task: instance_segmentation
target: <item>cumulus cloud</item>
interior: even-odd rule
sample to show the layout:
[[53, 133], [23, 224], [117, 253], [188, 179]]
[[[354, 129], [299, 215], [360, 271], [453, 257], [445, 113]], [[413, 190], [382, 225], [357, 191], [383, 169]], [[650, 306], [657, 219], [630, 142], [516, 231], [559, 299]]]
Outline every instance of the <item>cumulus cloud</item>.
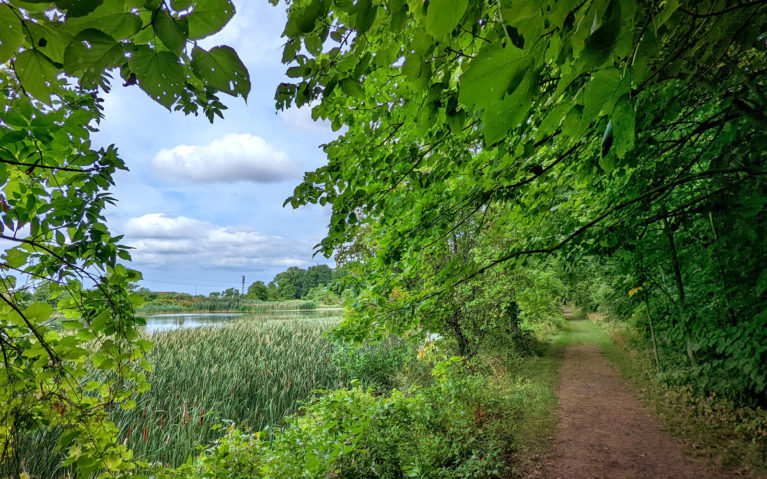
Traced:
[[160, 267], [170, 270], [191, 265], [202, 269], [247, 270], [265, 270], [277, 267], [304, 266], [309, 263], [303, 258], [310, 258], [312, 254], [312, 241], [299, 242], [287, 240], [278, 236], [267, 235], [249, 228], [239, 227], [224, 227], [207, 222], [187, 217], [170, 217], [159, 212], [129, 219], [123, 227], [126, 244], [134, 248], [132, 252], [133, 262], [140, 266]]
[[153, 168], [164, 178], [197, 183], [223, 183], [246, 182], [272, 183], [300, 178], [302, 172], [299, 166], [288, 158], [287, 154], [273, 147], [260, 137], [247, 134], [229, 134], [206, 145], [180, 145], [173, 148], [160, 150], [153, 160]]
[[297, 108], [293, 107], [279, 112], [279, 115], [286, 124], [291, 127], [299, 130], [313, 132], [320, 132], [327, 133], [332, 132], [330, 121], [319, 119], [315, 122], [311, 117], [311, 108], [305, 107]]

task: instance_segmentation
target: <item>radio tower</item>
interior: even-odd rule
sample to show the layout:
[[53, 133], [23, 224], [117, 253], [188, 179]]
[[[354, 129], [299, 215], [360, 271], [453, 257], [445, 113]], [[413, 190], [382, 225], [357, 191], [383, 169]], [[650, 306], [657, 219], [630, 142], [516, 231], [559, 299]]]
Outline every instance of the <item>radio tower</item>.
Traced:
[[245, 296], [244, 295], [245, 281], [245, 277], [243, 274], [242, 279], [241, 295]]

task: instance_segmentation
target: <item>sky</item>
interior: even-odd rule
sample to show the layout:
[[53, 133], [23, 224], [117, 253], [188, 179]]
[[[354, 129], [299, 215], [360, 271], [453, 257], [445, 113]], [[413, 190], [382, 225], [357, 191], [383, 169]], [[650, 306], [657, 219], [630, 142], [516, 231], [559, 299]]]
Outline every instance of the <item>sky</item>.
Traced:
[[280, 37], [285, 21], [285, 6], [272, 7], [267, 1], [235, 0], [237, 13], [223, 31], [200, 42], [204, 48], [227, 44], [235, 49], [250, 72], [252, 87], [248, 100], [221, 95], [229, 110], [212, 124], [203, 116], [186, 116], [181, 112], [171, 112], [153, 101], [136, 86], [123, 87], [118, 79], [105, 97], [105, 117], [93, 139], [95, 146], [115, 145], [130, 171], [117, 173], [112, 193], [119, 203], [106, 211], [107, 223], [114, 235], [124, 234], [123, 243], [134, 248], [132, 267], [144, 273], [141, 285], [155, 291], [176, 291], [202, 295], [232, 287], [240, 288], [245, 275], [246, 287], [256, 280], [267, 282], [277, 273], [291, 266], [307, 267], [316, 264], [333, 264], [320, 255], [313, 256], [314, 246], [324, 237], [330, 217], [330, 208], [313, 205], [295, 210], [282, 204], [306, 172], [321, 166], [326, 160], [320, 145], [336, 138], [328, 123], [313, 123], [308, 109], [276, 112], [273, 96], [278, 83], [285, 81]]

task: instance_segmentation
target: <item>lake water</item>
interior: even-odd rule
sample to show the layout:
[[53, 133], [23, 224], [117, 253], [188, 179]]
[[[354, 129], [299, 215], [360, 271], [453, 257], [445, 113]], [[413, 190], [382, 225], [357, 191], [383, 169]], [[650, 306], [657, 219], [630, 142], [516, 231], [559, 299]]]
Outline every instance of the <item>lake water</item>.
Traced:
[[334, 308], [331, 309], [275, 311], [266, 313], [179, 313], [157, 314], [146, 317], [146, 325], [145, 330], [150, 333], [164, 332], [178, 329], [208, 326], [221, 326], [240, 319], [252, 319], [258, 321], [305, 319], [340, 317], [343, 310]]

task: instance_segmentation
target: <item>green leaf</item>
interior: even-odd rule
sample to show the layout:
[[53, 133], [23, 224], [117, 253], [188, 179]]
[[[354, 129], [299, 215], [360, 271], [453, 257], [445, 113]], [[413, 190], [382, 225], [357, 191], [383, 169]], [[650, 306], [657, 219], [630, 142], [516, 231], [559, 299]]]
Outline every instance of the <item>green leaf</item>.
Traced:
[[100, 331], [104, 331], [106, 324], [110, 321], [111, 317], [108, 309], [101, 312], [90, 321], [90, 326], [93, 331]]
[[635, 114], [633, 104], [629, 99], [628, 95], [624, 95], [618, 101], [612, 113], [612, 122], [614, 127], [613, 138], [615, 154], [618, 158], [622, 158], [634, 146], [635, 130]]
[[458, 25], [465, 12], [468, 5], [468, 0], [431, 0], [428, 6], [426, 21], [426, 28], [428, 32], [438, 39], [442, 39], [448, 36]]
[[4, 260], [9, 267], [14, 268], [18, 268], [25, 264], [29, 254], [15, 248], [6, 251]]
[[347, 78], [340, 81], [340, 85], [343, 92], [350, 96], [355, 97], [364, 97], [364, 90], [361, 84], [357, 81], [353, 79]]
[[38, 302], [33, 304], [24, 310], [24, 315], [33, 322], [38, 323], [42, 322], [48, 319], [53, 312], [53, 308], [50, 304]]
[[412, 54], [407, 56], [401, 68], [403, 74], [411, 80], [416, 80], [420, 77], [422, 69], [423, 63], [423, 59], [420, 55], [416, 54]]
[[196, 75], [203, 79], [206, 84], [218, 90], [234, 96], [239, 94], [247, 99], [251, 87], [249, 73], [235, 51], [229, 47], [221, 46], [206, 51], [196, 46], [192, 52], [192, 68]]
[[499, 103], [487, 108], [483, 118], [485, 125], [484, 135], [486, 144], [491, 145], [505, 137], [510, 129], [516, 126], [525, 119], [532, 105], [532, 92], [535, 87], [537, 76], [536, 70], [528, 69], [527, 73], [518, 87], [514, 92]]
[[68, 17], [81, 17], [86, 15], [91, 12], [104, 2], [101, 0], [57, 0], [53, 3], [60, 9], [66, 12]]
[[15, 62], [15, 70], [24, 89], [33, 96], [44, 103], [50, 104], [52, 94], [60, 91], [60, 86], [57, 78], [59, 71], [57, 67], [43, 54], [36, 50], [27, 50], [19, 54]]
[[472, 61], [468, 69], [460, 78], [459, 101], [465, 105], [477, 108], [483, 108], [496, 102], [500, 101], [505, 92], [516, 87], [523, 77], [529, 63], [521, 50], [509, 45], [505, 48], [492, 45], [482, 49]]
[[41, 21], [36, 23], [30, 22], [25, 22], [25, 28], [27, 31], [28, 42], [35, 45], [35, 49], [46, 56], [56, 64], [63, 63], [65, 50], [74, 38], [68, 23]]
[[621, 78], [617, 69], [611, 67], [600, 71], [593, 74], [590, 81], [585, 85], [583, 95], [583, 107], [584, 105], [583, 117], [585, 121], [592, 121], [601, 112], [609, 114], [613, 109], [616, 102], [622, 93], [618, 88], [621, 82]]
[[296, 19], [296, 25], [300, 33], [308, 33], [314, 30], [316, 22], [322, 13], [322, 6], [318, 0], [314, 0], [310, 3], [297, 14]]
[[0, 6], [0, 64], [4, 63], [13, 57], [17, 51], [22, 45], [24, 41], [24, 33], [22, 24], [12, 9], [5, 3]]
[[78, 32], [90, 28], [97, 28], [118, 41], [125, 39], [138, 32], [142, 26], [142, 21], [138, 12], [134, 11], [126, 11], [124, 3], [110, 1], [100, 6], [86, 16], [70, 19], [66, 23], [68, 29], [73, 32]]
[[180, 55], [186, 44], [188, 36], [188, 23], [186, 18], [177, 21], [170, 16], [166, 10], [160, 9], [156, 15], [153, 22], [154, 29], [160, 39], [167, 48], [177, 55]]
[[183, 91], [185, 78], [183, 67], [179, 64], [177, 56], [170, 52], [159, 52], [142, 45], [132, 55], [129, 62], [130, 71], [135, 74], [140, 87], [156, 101], [169, 109]]
[[356, 18], [356, 30], [359, 35], [364, 35], [372, 26], [375, 20], [378, 9], [374, 4], [373, 6], [371, 0], [360, 0], [357, 5], [358, 9], [359, 9]]
[[621, 27], [621, 9], [619, 0], [611, 0], [605, 13], [604, 22], [586, 38], [584, 48], [581, 54], [581, 60], [585, 70], [600, 66], [606, 62], [615, 48]]
[[183, 17], [188, 20], [189, 36], [190, 39], [198, 39], [206, 37], [215, 33], [222, 29], [229, 21], [235, 13], [235, 8], [230, 0], [197, 0], [193, 2], [193, 8], [191, 12]]
[[194, 0], [171, 0], [171, 4], [173, 9], [177, 11], [180, 11], [185, 10], [191, 6], [195, 3]]
[[117, 41], [103, 32], [95, 29], [86, 29], [76, 36], [66, 49], [64, 56], [64, 70], [68, 73], [81, 76], [81, 85], [91, 87], [97, 85], [104, 71], [117, 66], [124, 61], [124, 47], [122, 43]]

